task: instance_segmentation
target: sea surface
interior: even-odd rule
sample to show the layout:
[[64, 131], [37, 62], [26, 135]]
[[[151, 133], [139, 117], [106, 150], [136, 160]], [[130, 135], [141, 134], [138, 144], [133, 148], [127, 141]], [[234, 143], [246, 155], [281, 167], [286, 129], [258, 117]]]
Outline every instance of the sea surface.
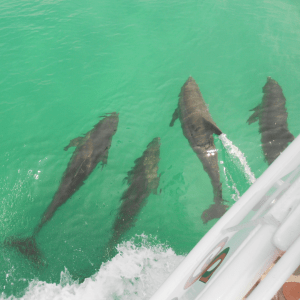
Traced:
[[[183, 134], [178, 120], [173, 127], [169, 127], [181, 87], [190, 75], [194, 77], [199, 86], [212, 117], [224, 134], [221, 138], [215, 137], [215, 144], [217, 149], [224, 197], [231, 206], [267, 168], [262, 152], [258, 123], [246, 124], [252, 109], [262, 101], [262, 90], [268, 75], [279, 82], [287, 99], [288, 123], [290, 132], [295, 136], [299, 135], [300, 95], [300, 2], [296, 0], [159, 0], [71, 0], [1, 0], [0, 5], [0, 201], [0, 299], [103, 299], [108, 300], [149, 299], [168, 276], [217, 220], [203, 224], [200, 214], [214, 202], [210, 179]], [[83, 135], [99, 122], [99, 117], [111, 112], [119, 113], [119, 125], [109, 151], [107, 165], [102, 168], [100, 163], [77, 193], [59, 208], [53, 218], [42, 229], [37, 238], [38, 245], [47, 263], [39, 269], [16, 250], [4, 246], [3, 241], [11, 236], [24, 237], [30, 236], [56, 191], [74, 150], [64, 151], [70, 140]], [[161, 147], [159, 167], [160, 182], [157, 196], [151, 193], [132, 228], [123, 235], [110, 258], [105, 260], [106, 246], [112, 235], [112, 226], [119, 207], [122, 194], [129, 186], [122, 181], [154, 137], [161, 137]]]

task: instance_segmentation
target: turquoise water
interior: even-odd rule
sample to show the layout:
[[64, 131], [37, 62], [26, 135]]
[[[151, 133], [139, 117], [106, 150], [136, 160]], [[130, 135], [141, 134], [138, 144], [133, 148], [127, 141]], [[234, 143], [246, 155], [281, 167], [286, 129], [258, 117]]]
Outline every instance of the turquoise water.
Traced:
[[[103, 169], [97, 167], [76, 194], [58, 210], [53, 218], [40, 232], [37, 241], [47, 261], [45, 268], [37, 269], [25, 258], [13, 250], [1, 246], [0, 265], [0, 286], [1, 300], [11, 297], [29, 299], [148, 299], [168, 275], [216, 221], [203, 225], [200, 217], [203, 210], [212, 203], [213, 195], [209, 178], [184, 136], [178, 120], [172, 129], [169, 125], [181, 87], [190, 75], [195, 78], [215, 122], [245, 157], [256, 178], [268, 167], [262, 155], [257, 122], [249, 126], [246, 121], [251, 114], [249, 111], [260, 103], [267, 76], [272, 76], [282, 87], [287, 100], [289, 130], [296, 136], [300, 133], [298, 125], [300, 86], [300, 6], [296, 0], [254, 0], [246, 3], [239, 0], [187, 1], [153, 0], [119, 1], [5, 0], [0, 3], [0, 77], [1, 99], [0, 103], [1, 211], [0, 219], [1, 241], [10, 236], [30, 236], [56, 191], [74, 149], [63, 150], [70, 140], [86, 133], [99, 121], [99, 116], [115, 111], [119, 113], [119, 127], [112, 141], [107, 164]], [[161, 139], [161, 150], [159, 167], [161, 194], [150, 195], [135, 224], [123, 237], [122, 243], [109, 263], [103, 260], [106, 244], [112, 235], [111, 228], [126, 186], [122, 181], [151, 140], [158, 135]], [[231, 204], [249, 187], [250, 183], [242, 167], [216, 137], [224, 196]]]

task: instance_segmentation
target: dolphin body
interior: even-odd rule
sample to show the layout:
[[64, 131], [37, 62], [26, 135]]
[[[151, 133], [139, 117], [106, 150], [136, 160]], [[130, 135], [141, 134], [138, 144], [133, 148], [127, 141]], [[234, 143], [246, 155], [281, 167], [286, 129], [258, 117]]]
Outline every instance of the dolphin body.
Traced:
[[135, 166], [127, 173], [128, 175], [125, 179], [129, 185], [128, 189], [123, 194], [121, 198], [122, 203], [113, 225], [113, 235], [108, 245], [108, 254], [112, 249], [113, 247], [122, 235], [134, 225], [138, 214], [146, 203], [147, 198], [151, 193], [157, 194], [157, 190], [160, 178], [157, 173], [158, 172], [158, 168], [160, 149], [160, 138], [156, 136], [148, 145], [142, 156], [135, 160]]
[[43, 263], [41, 259], [41, 254], [37, 246], [35, 238], [42, 228], [53, 216], [58, 208], [62, 205], [82, 186], [84, 182], [92, 172], [100, 161], [103, 165], [107, 163], [108, 151], [111, 145], [112, 138], [117, 129], [119, 117], [117, 113], [114, 112], [107, 115], [95, 125], [91, 131], [87, 132], [85, 136], [76, 138], [70, 141], [69, 145], [63, 149], [66, 150], [71, 147], [76, 147], [74, 152], [63, 175], [61, 182], [57, 191], [54, 196], [52, 201], [46, 210], [43, 214], [39, 223], [35, 228], [32, 236], [27, 238], [10, 237], [4, 241], [4, 245], [17, 248], [18, 250], [33, 262], [39, 265]]
[[178, 117], [180, 119], [183, 133], [192, 148], [202, 163], [204, 169], [209, 176], [213, 187], [214, 198], [214, 202], [208, 209], [203, 212], [201, 217], [204, 224], [215, 218], [220, 218], [225, 213], [228, 206], [224, 204], [224, 200], [222, 198], [222, 186], [220, 180], [220, 176], [218, 164], [217, 150], [214, 144], [213, 134], [220, 135], [222, 132], [213, 120], [204, 101], [201, 93], [197, 84], [193, 78], [190, 76], [182, 87], [179, 96], [178, 106], [175, 110], [170, 124], [171, 128]]
[[276, 81], [269, 76], [265, 85], [263, 88], [263, 93], [264, 93], [261, 104], [260, 104], [251, 110], [255, 112], [247, 119], [248, 125], [258, 120], [259, 120], [259, 131], [261, 134], [262, 147], [265, 159], [269, 165], [273, 162], [288, 145], [288, 143], [294, 141], [294, 136], [288, 131], [287, 118], [288, 115], [285, 106], [286, 100], [283, 94], [282, 89]]

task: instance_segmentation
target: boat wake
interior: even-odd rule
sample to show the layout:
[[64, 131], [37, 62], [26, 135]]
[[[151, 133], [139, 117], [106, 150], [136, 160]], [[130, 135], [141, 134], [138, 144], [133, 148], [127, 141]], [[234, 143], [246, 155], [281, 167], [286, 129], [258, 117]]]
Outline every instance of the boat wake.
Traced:
[[[255, 175], [251, 170], [243, 153], [238, 147], [234, 145], [232, 141], [227, 138], [226, 134], [224, 133], [218, 136], [222, 143], [226, 151], [226, 152], [223, 156], [222, 160], [220, 162], [223, 166], [224, 174], [226, 178], [226, 182], [231, 182], [230, 188], [234, 190], [235, 192], [232, 198], [236, 201], [240, 198], [241, 190], [245, 190], [256, 181]], [[246, 179], [247, 186], [245, 188], [245, 183], [241, 182], [241, 177]], [[226, 163], [223, 161], [226, 160]]]
[[1, 295], [0, 300], [14, 300], [18, 299], [27, 300], [77, 300], [81, 299], [98, 300], [145, 300], [150, 298], [159, 287], [180, 263], [185, 256], [177, 255], [171, 248], [161, 244], [154, 244], [156, 239], [145, 235], [141, 235], [129, 241], [121, 243], [117, 247], [118, 254], [107, 262], [102, 264], [99, 271], [91, 277], [86, 279], [80, 284], [72, 279], [72, 277], [66, 268], [61, 272], [60, 283], [56, 284], [35, 280], [30, 283], [23, 297], [19, 298], [12, 296]]

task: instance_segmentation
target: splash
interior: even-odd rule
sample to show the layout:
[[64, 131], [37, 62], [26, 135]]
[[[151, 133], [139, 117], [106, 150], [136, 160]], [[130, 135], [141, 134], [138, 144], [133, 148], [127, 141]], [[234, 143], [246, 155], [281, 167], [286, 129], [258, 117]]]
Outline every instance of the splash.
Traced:
[[[226, 185], [230, 191], [231, 188], [234, 192], [231, 196], [231, 198], [235, 201], [237, 201], [240, 197], [240, 193], [239, 189], [238, 189], [236, 184], [233, 179], [231, 174], [228, 171], [227, 173], [227, 169], [223, 166], [223, 172], [225, 176], [226, 182], [225, 180]], [[223, 164], [223, 162], [220, 163]], [[231, 184], [228, 183], [231, 182]]]
[[238, 159], [239, 162], [243, 169], [245, 175], [249, 183], [249, 184], [253, 184], [256, 180], [254, 173], [251, 170], [248, 164], [244, 155], [239, 149], [239, 148], [234, 145], [233, 144], [226, 136], [226, 134], [221, 134], [218, 138], [222, 141], [223, 145], [228, 153], [229, 154], [232, 156], [233, 156]]
[[150, 236], [142, 235], [128, 241], [122, 243], [117, 246], [117, 255], [107, 262], [102, 264], [99, 271], [91, 277], [86, 279], [83, 283], [79, 284], [78, 281], [74, 281], [66, 268], [62, 273], [61, 271], [60, 284], [51, 283], [35, 280], [30, 283], [23, 297], [17, 299], [13, 296], [7, 297], [3, 295], [0, 296], [0, 300], [15, 300], [19, 299], [26, 300], [77, 300], [81, 299], [98, 300], [144, 300], [149, 299], [175, 268], [177, 267], [184, 257], [176, 254], [171, 248], [161, 244], [157, 244], [157, 239]]

